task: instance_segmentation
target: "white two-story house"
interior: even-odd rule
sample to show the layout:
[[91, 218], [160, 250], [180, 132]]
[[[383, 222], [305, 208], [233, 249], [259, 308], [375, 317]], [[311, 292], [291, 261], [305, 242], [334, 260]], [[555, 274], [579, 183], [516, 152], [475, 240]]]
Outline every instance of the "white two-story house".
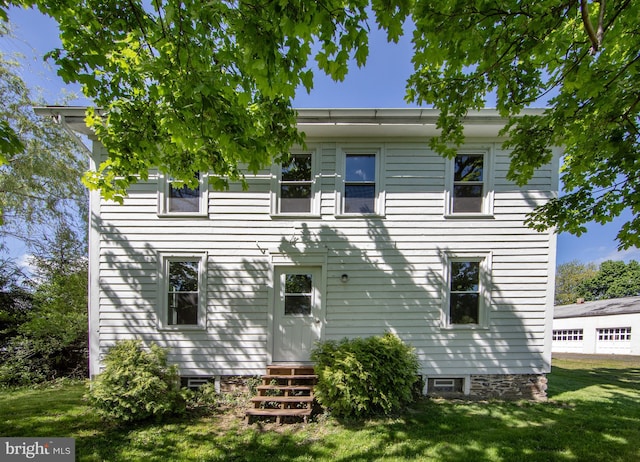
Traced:
[[[394, 332], [417, 351], [427, 393], [452, 392], [477, 396], [544, 397], [550, 364], [556, 240], [553, 232], [537, 232], [523, 225], [527, 213], [557, 194], [559, 149], [552, 164], [538, 170], [528, 185], [520, 187], [505, 178], [510, 159], [498, 134], [505, 121], [490, 109], [468, 115], [465, 122], [466, 141], [453, 159], [446, 159], [429, 149], [429, 139], [436, 134], [436, 110], [424, 109], [299, 109], [299, 129], [306, 133], [307, 146], [293, 150], [289, 162], [247, 177], [249, 190], [233, 184], [227, 192], [208, 187], [208, 172], [202, 172], [198, 189], [173, 187], [170, 179], [157, 175], [132, 187], [122, 206], [102, 199], [97, 191], [91, 193], [90, 242], [90, 374], [100, 373], [102, 355], [118, 340], [135, 338], [169, 348], [169, 360], [179, 366], [182, 377], [223, 382], [230, 377], [259, 375], [273, 363], [306, 363], [316, 341]], [[38, 112], [56, 115], [73, 129], [85, 132], [82, 108], [46, 108]], [[92, 158], [93, 168], [107, 155], [100, 143], [94, 140]]]

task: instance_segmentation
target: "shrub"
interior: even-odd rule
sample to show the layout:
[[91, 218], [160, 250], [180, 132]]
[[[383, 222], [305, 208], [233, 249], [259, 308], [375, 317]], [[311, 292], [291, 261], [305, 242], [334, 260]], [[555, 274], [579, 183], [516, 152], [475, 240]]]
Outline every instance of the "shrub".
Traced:
[[163, 416], [183, 412], [186, 407], [180, 391], [177, 366], [167, 366], [167, 350], [152, 344], [149, 350], [145, 350], [140, 341], [130, 340], [117, 343], [105, 356], [105, 369], [95, 380], [89, 393], [89, 401], [100, 414], [110, 419], [127, 422], [142, 420], [153, 417], [159, 419]]
[[414, 385], [418, 379], [418, 361], [414, 351], [396, 336], [389, 332], [381, 336], [364, 338], [344, 339], [340, 342], [328, 341], [318, 343], [312, 352], [311, 357], [315, 364], [315, 370], [319, 380], [314, 391], [318, 402], [338, 417], [364, 417], [380, 413], [388, 414], [413, 400]]

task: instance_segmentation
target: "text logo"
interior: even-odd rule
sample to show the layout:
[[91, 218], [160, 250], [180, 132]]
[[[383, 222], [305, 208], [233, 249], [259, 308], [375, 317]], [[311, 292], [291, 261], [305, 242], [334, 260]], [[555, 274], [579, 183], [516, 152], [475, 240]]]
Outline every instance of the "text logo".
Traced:
[[45, 461], [48, 462], [75, 462], [75, 440], [72, 438], [22, 438], [16, 437], [6, 438], [0, 437], [0, 459], [4, 462], [30, 461], [35, 462]]

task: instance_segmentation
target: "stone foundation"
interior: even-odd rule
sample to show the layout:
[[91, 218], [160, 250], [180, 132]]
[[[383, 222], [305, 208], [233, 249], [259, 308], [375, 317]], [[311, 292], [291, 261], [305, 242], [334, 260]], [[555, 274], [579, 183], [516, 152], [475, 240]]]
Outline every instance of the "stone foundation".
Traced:
[[502, 375], [486, 374], [488, 375], [470, 375], [470, 396], [474, 398], [485, 399], [520, 400], [546, 401], [547, 379], [544, 374]]
[[[444, 392], [438, 392], [429, 389], [429, 395], [447, 398], [460, 398], [514, 400], [547, 401], [547, 377], [543, 374], [515, 374], [511, 375], [497, 374], [478, 374], [470, 376], [469, 391], [468, 396], [456, 390], [448, 390]], [[259, 379], [255, 376], [219, 376], [219, 392], [224, 393], [248, 393], [251, 382]]]

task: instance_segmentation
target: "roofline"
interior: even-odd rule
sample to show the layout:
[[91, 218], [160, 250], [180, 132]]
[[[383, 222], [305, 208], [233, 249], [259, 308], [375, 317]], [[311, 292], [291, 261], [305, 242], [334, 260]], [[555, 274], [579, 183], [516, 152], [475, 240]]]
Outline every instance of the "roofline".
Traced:
[[73, 131], [87, 135], [93, 135], [93, 131], [87, 127], [85, 123], [87, 106], [37, 106], [33, 108], [36, 115], [41, 116], [46, 116], [50, 117], [56, 122], [68, 128]]
[[571, 315], [555, 315], [554, 313], [553, 319], [561, 319], [578, 318], [595, 317], [616, 316], [620, 316], [640, 313], [640, 309], [638, 310], [633, 310], [625, 312], [609, 313], [583, 313]]
[[[298, 122], [304, 124], [323, 123], [342, 124], [364, 123], [387, 124], [417, 124], [422, 125], [435, 124], [441, 112], [437, 109], [431, 108], [298, 108], [294, 108], [298, 115]], [[84, 119], [88, 106], [58, 106], [52, 105], [34, 107], [35, 114], [43, 116], [62, 116], [68, 120], [78, 118]], [[464, 124], [471, 124], [478, 123], [485, 124], [504, 124], [507, 119], [501, 116], [497, 110], [488, 108], [469, 112], [464, 118]], [[520, 115], [541, 115], [545, 112], [546, 108], [531, 108], [522, 110]]]
[[[432, 108], [294, 108], [297, 114], [297, 128], [307, 135], [307, 139], [334, 137], [366, 138], [377, 137], [398, 137], [421, 138], [438, 136], [441, 132], [437, 121], [442, 111]], [[469, 112], [462, 120], [466, 137], [502, 137], [501, 129], [507, 124], [508, 119], [501, 116], [497, 109], [482, 109]], [[42, 106], [34, 108], [36, 114], [50, 117], [73, 132], [84, 134], [95, 140], [93, 130], [86, 126], [86, 114], [87, 106]], [[519, 115], [544, 115], [545, 108], [523, 110]]]
[[[432, 108], [305, 108], [303, 109], [296, 109], [298, 122], [301, 125], [329, 124], [336, 125], [368, 124], [381, 125], [395, 124], [408, 125], [435, 125], [442, 111]], [[463, 124], [468, 125], [478, 124], [487, 125], [504, 125], [508, 119], [501, 116], [496, 109], [483, 109], [478, 111], [470, 111], [463, 119]], [[520, 115], [541, 115], [547, 110], [543, 108], [532, 108], [521, 111]]]
[[[590, 317], [616, 316], [640, 313], [640, 296], [628, 296], [609, 299], [605, 299], [586, 301], [583, 303], [577, 303], [554, 306], [554, 310], [553, 319], [559, 319], [579, 318]], [[610, 311], [591, 311], [601, 305], [605, 305], [609, 307]], [[562, 311], [573, 310], [568, 313]]]

